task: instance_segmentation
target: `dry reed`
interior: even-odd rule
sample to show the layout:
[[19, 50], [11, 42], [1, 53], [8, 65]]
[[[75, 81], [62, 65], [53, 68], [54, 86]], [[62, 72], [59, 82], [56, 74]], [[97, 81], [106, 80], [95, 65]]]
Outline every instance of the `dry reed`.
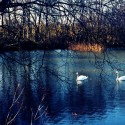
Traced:
[[71, 44], [68, 49], [70, 50], [81, 51], [88, 51], [86, 52], [90, 51], [95, 52], [100, 52], [104, 50], [104, 47], [102, 45], [96, 44], [89, 44], [79, 43], [77, 44]]

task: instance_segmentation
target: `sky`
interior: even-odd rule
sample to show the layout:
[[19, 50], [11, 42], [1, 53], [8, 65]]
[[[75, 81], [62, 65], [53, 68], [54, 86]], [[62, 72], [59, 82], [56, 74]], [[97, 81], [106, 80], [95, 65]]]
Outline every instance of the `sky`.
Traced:
[[[55, 10], [57, 11], [57, 13], [64, 14], [68, 15], [67, 17], [66, 16], [62, 18], [60, 18], [60, 20], [62, 19], [63, 20], [63, 22], [66, 22], [67, 21], [67, 18], [71, 19], [72, 18], [72, 13], [70, 13], [70, 11], [74, 11], [75, 14], [74, 14], [76, 17], [79, 17], [80, 16], [81, 12], [79, 11], [78, 12], [75, 12], [75, 7], [70, 7], [70, 8], [68, 8], [68, 6], [64, 4], [64, 5], [61, 6], [60, 4], [60, 7], [57, 8], [57, 6], [55, 7], [55, 9], [53, 9], [53, 11], [54, 13], [51, 14], [55, 14]], [[113, 2], [111, 2], [111, 0], [102, 0], [103, 4], [106, 4], [106, 6], [103, 6], [103, 11], [105, 11], [108, 7], [111, 7], [111, 4], [113, 4]], [[95, 0], [85, 0], [88, 1], [86, 2], [87, 3], [86, 5], [87, 6], [87, 4], [92, 8], [94, 8], [95, 4], [94, 2]], [[35, 20], [38, 20], [38, 17], [35, 17], [34, 14], [32, 14], [32, 17], [35, 18]], [[67, 0], [60, 0], [61, 2], [67, 2]], [[43, 11], [43, 13], [46, 13], [45, 9], [42, 10]], [[0, 25], [1, 25], [1, 15], [0, 15]], [[69, 13], [68, 12], [67, 9], [70, 9]], [[19, 13], [21, 13], [21, 11], [20, 12], [18, 11], [17, 13], [19, 14]], [[66, 8], [64, 11], [63, 7]], [[72, 0], [72, 1], [77, 1], [77, 0]], [[87, 3], [88, 2], [90, 1], [90, 3]], [[0, 3], [2, 0], [0, 0]], [[91, 3], [91, 1], [94, 3]], [[94, 10], [94, 9], [91, 9], [91, 10]], [[60, 10], [62, 10], [61, 12]], [[86, 14], [85, 12], [84, 14]], [[116, 1], [116, 0], [113, 0]], [[4, 0], [5, 1], [5, 0]], [[42, 1], [42, 0], [41, 0]], [[79, 1], [79, 0], [78, 0]], [[84, 1], [84, 0], [83, 1]], [[109, 2], [110, 1], [110, 2]], [[84, 8], [84, 7], [83, 7]], [[45, 15], [45, 14], [44, 14]], [[69, 14], [69, 15], [68, 14]], [[33, 21], [33, 20], [32, 21]]]

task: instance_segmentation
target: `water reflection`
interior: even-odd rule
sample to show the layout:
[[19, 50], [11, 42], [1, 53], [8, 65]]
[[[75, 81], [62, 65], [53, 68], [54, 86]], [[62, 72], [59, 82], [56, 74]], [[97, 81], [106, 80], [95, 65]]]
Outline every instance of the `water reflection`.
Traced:
[[[1, 54], [0, 63], [1, 63], [0, 78], [0, 117], [1, 124], [5, 124], [6, 119], [11, 106], [13, 103], [15, 93], [16, 91], [16, 97], [18, 100], [13, 106], [11, 113], [16, 114], [20, 108], [20, 110], [16, 118], [13, 122], [13, 124], [23, 124], [28, 125], [32, 123], [41, 124], [61, 124], [65, 125], [69, 124], [84, 124], [88, 125], [93, 124], [93, 125], [102, 124], [105, 122], [110, 125], [112, 119], [108, 119], [110, 116], [114, 121], [113, 116], [119, 114], [119, 118], [122, 118], [123, 113], [120, 109], [125, 109], [124, 102], [125, 104], [125, 83], [117, 83], [112, 66], [116, 67], [119, 65], [122, 69], [123, 67], [124, 58], [120, 59], [122, 61], [120, 62], [114, 57], [113, 53], [115, 53], [116, 57], [119, 53], [112, 52], [107, 52], [110, 54], [106, 56], [106, 53], [87, 53], [68, 51], [58, 51], [49, 51], [15, 52]], [[82, 84], [78, 85], [76, 83], [76, 72], [89, 76], [88, 81], [82, 81]], [[116, 120], [116, 123], [122, 124], [120, 119]], [[120, 51], [120, 53], [120, 54], [124, 53]]]
[[117, 90], [124, 90], [125, 92], [125, 81], [116, 81], [116, 86]]

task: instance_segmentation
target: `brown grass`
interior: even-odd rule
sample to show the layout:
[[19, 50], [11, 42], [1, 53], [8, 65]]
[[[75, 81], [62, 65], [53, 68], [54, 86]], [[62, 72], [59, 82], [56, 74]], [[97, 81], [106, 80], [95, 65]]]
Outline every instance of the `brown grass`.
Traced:
[[91, 44], [77, 43], [79, 44], [74, 44], [70, 45], [68, 49], [70, 50], [83, 51], [89, 51], [96, 52], [100, 52], [104, 50], [104, 47], [102, 45], [96, 44]]

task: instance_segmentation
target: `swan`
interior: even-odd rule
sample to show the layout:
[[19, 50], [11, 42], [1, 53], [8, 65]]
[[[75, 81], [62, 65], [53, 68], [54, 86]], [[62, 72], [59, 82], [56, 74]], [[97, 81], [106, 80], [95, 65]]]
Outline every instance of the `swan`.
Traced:
[[76, 81], [82, 81], [88, 79], [88, 76], [80, 75], [80, 77], [77, 71], [76, 75], [77, 75]]
[[120, 72], [116, 71], [116, 76], [117, 74], [116, 81], [125, 81], [125, 76], [123, 76], [119, 77], [119, 73]]

